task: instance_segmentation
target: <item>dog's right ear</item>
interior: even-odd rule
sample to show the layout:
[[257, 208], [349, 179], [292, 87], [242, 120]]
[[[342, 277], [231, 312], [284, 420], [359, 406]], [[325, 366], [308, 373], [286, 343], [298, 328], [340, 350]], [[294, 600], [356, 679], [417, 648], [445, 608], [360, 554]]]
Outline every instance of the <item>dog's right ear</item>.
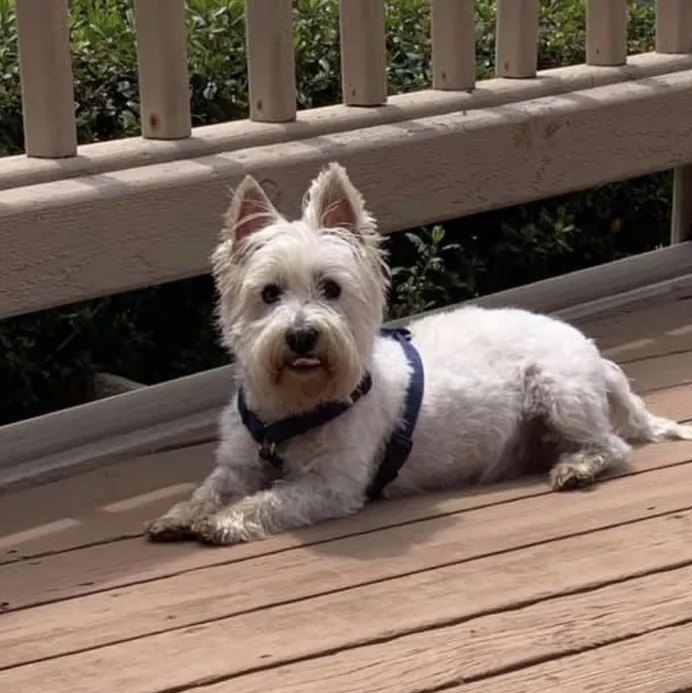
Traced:
[[224, 237], [232, 240], [234, 245], [241, 242], [254, 233], [263, 229], [282, 218], [258, 182], [251, 175], [247, 175], [235, 191], [233, 198], [224, 218]]

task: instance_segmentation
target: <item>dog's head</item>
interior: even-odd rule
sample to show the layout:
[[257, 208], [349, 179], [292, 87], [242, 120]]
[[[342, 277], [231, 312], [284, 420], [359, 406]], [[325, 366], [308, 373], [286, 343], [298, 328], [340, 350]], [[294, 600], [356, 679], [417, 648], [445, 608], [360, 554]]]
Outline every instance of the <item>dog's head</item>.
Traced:
[[237, 189], [226, 215], [222, 239], [212, 255], [213, 274], [219, 295], [219, 317], [224, 344], [232, 351], [242, 372], [243, 382], [254, 405], [271, 417], [306, 411], [325, 401], [348, 398], [369, 366], [375, 336], [382, 323], [389, 277], [374, 220], [366, 210], [362, 198], [341, 166], [333, 162], [318, 174], [305, 195], [301, 220], [288, 221], [276, 210], [258, 183], [248, 175]]

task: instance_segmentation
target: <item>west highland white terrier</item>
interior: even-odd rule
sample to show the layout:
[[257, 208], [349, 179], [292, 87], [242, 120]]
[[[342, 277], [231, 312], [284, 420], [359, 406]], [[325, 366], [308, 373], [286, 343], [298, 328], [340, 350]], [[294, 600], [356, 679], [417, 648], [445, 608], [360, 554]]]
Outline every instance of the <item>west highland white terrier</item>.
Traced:
[[549, 470], [553, 489], [561, 490], [589, 484], [613, 463], [623, 460], [631, 450], [629, 442], [692, 438], [692, 428], [649, 413], [618, 365], [602, 357], [593, 342], [565, 322], [523, 310], [464, 307], [413, 321], [408, 330], [382, 330], [389, 274], [376, 224], [342, 166], [332, 162], [314, 179], [304, 199], [302, 219], [290, 222], [277, 211], [256, 181], [248, 175], [238, 188], [228, 210], [221, 241], [212, 256], [213, 273], [220, 298], [218, 309], [223, 342], [235, 356], [240, 389], [222, 414], [215, 469], [188, 499], [148, 525], [148, 538], [162, 542], [193, 537], [210, 544], [233, 545], [358, 512], [370, 498], [391, 497], [508, 479], [539, 465]]

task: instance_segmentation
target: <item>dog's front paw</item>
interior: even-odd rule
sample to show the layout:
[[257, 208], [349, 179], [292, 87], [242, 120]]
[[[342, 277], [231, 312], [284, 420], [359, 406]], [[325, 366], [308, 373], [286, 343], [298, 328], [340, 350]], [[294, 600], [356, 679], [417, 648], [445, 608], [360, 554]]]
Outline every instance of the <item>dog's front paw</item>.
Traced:
[[238, 530], [230, 520], [230, 518], [223, 518], [215, 516], [209, 516], [211, 517], [201, 518], [193, 523], [191, 531], [196, 539], [202, 543], [214, 546], [226, 546], [240, 543], [243, 541]]
[[219, 546], [226, 546], [249, 542], [265, 538], [267, 534], [262, 525], [241, 511], [228, 508], [214, 514], [200, 519], [192, 524], [191, 531], [199, 541], [205, 544]]
[[188, 523], [182, 519], [174, 516], [163, 516], [148, 523], [145, 527], [146, 538], [152, 542], [171, 542], [182, 541], [193, 538], [193, 534]]

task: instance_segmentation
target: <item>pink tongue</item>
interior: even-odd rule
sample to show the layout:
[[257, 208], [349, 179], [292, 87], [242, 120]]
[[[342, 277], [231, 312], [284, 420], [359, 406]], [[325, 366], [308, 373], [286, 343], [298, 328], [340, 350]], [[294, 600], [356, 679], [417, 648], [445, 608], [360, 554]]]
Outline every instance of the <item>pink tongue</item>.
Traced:
[[301, 357], [294, 360], [293, 366], [300, 367], [304, 367], [317, 366], [321, 363], [318, 359], [314, 358]]

